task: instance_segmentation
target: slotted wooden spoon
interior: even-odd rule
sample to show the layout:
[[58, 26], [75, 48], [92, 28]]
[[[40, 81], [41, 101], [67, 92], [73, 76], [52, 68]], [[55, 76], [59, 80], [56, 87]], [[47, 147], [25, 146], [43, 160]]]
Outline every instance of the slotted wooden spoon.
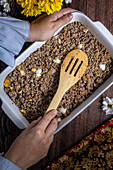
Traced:
[[64, 60], [62, 66], [61, 64], [60, 77], [59, 85], [57, 91], [52, 100], [46, 112], [46, 113], [51, 110], [56, 109], [57, 109], [58, 106], [63, 96], [67, 90], [71, 88], [74, 84], [78, 82], [83, 75], [86, 70], [88, 63], [88, 58], [85, 52], [81, 51], [83, 50], [75, 49], [77, 50], [72, 50], [72, 51], [68, 53]]

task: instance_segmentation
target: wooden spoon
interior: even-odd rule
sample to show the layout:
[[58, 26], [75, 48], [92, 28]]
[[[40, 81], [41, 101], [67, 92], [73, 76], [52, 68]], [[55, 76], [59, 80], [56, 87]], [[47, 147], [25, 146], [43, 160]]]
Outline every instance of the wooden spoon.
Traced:
[[52, 100], [46, 112], [46, 113], [50, 111], [50, 110], [57, 109], [58, 106], [63, 96], [67, 90], [71, 88], [74, 84], [78, 82], [85, 72], [88, 64], [88, 58], [85, 52], [81, 51], [83, 50], [75, 49], [77, 50], [72, 50], [72, 51], [68, 53], [64, 60], [62, 66], [61, 64], [60, 77], [59, 85], [57, 91]]

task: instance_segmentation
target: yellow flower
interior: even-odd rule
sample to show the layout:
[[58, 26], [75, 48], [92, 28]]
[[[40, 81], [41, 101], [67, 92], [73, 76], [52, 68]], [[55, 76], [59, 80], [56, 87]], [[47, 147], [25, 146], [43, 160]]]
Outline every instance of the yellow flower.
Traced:
[[38, 4], [40, 9], [42, 9], [42, 12], [46, 12], [48, 15], [51, 14], [56, 11], [59, 11], [61, 8], [63, 0], [39, 0], [39, 3]]
[[41, 12], [46, 12], [48, 15], [54, 13], [55, 11], [59, 11], [61, 8], [63, 0], [16, 0], [18, 4], [20, 4], [23, 9], [24, 7], [24, 10], [20, 13], [22, 13], [28, 17], [29, 16], [38, 16], [36, 15], [41, 14]]
[[35, 16], [39, 14], [41, 14], [41, 10], [39, 9], [38, 8], [38, 4], [37, 0], [16, 0], [18, 4], [20, 4], [23, 9], [24, 7], [24, 10], [20, 13], [22, 13], [28, 17], [29, 16]]

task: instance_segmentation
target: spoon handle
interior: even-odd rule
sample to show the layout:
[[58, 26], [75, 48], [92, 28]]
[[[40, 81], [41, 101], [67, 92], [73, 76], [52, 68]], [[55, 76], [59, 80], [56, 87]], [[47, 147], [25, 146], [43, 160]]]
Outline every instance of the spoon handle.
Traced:
[[58, 106], [62, 98], [65, 93], [65, 92], [62, 88], [58, 88], [58, 89], [51, 102], [46, 112], [46, 113], [52, 110], [57, 109]]

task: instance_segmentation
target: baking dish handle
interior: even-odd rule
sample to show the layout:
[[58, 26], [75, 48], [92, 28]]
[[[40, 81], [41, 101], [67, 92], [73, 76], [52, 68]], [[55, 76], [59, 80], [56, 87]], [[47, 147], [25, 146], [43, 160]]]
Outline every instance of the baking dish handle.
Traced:
[[98, 28], [99, 28], [99, 31], [100, 29], [102, 33], [108, 37], [108, 38], [112, 43], [113, 45], [113, 36], [110, 32], [101, 22], [97, 21], [93, 23], [95, 24], [94, 25]]

